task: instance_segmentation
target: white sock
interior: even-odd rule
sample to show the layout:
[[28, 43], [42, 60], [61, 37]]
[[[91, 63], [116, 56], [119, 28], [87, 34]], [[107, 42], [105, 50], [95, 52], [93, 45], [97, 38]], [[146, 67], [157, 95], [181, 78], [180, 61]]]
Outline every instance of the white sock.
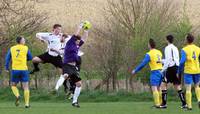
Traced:
[[73, 97], [73, 102], [71, 103], [76, 103], [80, 94], [81, 90], [81, 87], [76, 87], [75, 90]]
[[55, 89], [58, 90], [59, 88], [60, 87], [61, 87], [64, 82], [65, 78], [64, 79], [63, 75], [61, 75], [58, 81], [57, 81]]

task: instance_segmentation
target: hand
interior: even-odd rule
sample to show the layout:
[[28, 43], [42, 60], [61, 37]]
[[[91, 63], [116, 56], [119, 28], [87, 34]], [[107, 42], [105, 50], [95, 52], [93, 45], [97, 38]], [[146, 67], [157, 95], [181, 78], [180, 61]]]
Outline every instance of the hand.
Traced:
[[180, 78], [181, 74], [179, 73], [177, 73], [176, 76], [178, 79]]
[[88, 33], [90, 31], [88, 30], [84, 30], [85, 33]]
[[4, 70], [8, 73], [9, 73], [9, 70], [8, 69]]
[[133, 77], [135, 74], [136, 74], [134, 69], [131, 73]]
[[85, 23], [81, 22], [78, 27], [80, 29], [82, 29], [84, 24]]
[[43, 40], [40, 41], [43, 43], [45, 43], [45, 41]]
[[161, 63], [163, 62], [159, 60], [158, 62], [157, 60], [157, 63]]

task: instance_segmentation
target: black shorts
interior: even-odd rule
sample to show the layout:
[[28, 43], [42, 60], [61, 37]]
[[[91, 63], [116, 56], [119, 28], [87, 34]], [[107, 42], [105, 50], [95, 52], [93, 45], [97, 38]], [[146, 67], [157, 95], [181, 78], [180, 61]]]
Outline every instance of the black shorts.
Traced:
[[77, 70], [76, 66], [71, 65], [67, 64], [64, 64], [63, 67], [63, 74], [68, 74], [69, 77], [72, 82], [75, 83], [79, 81], [81, 81], [81, 77], [80, 79], [78, 68]]
[[178, 66], [171, 66], [173, 67], [168, 67], [165, 73], [164, 72], [164, 77], [163, 82], [168, 83], [173, 83], [175, 85], [180, 85], [181, 83], [181, 78], [180, 74], [177, 78], [177, 74]]
[[56, 56], [52, 56], [48, 54], [48, 52], [45, 53], [38, 56], [36, 57], [39, 57], [43, 62], [44, 63], [50, 63], [54, 65], [54, 66], [58, 68], [62, 68], [62, 59], [60, 55]]

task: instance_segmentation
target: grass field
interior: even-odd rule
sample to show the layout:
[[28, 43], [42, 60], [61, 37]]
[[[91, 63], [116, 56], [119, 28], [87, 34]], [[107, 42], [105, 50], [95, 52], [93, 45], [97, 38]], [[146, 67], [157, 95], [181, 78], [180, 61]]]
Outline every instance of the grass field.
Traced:
[[193, 106], [194, 106], [192, 111], [186, 111], [179, 108], [179, 103], [174, 102], [170, 102], [167, 109], [157, 109], [151, 108], [152, 103], [150, 102], [118, 102], [98, 103], [81, 103], [81, 108], [77, 109], [78, 108], [73, 108], [70, 103], [45, 103], [37, 102], [31, 103], [31, 108], [29, 109], [25, 109], [22, 105], [16, 108], [12, 102], [6, 102], [4, 103], [0, 103], [0, 114], [181, 114], [200, 114], [200, 109], [197, 108], [197, 105], [193, 104]]

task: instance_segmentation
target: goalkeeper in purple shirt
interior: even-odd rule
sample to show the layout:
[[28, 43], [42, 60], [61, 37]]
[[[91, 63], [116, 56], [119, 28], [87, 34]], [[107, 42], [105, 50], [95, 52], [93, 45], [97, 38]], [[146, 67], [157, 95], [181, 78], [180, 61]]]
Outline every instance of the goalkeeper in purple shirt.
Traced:
[[79, 34], [83, 27], [83, 23], [82, 25], [81, 23], [77, 30], [75, 34], [73, 35], [72, 36], [67, 43], [64, 50], [64, 55], [63, 70], [63, 74], [57, 82], [56, 87], [56, 89], [63, 85], [64, 80], [68, 78], [75, 83], [76, 86], [73, 97], [72, 106], [80, 108], [78, 107], [80, 107], [78, 103], [78, 98], [80, 94], [81, 90], [81, 79], [79, 75], [79, 72], [76, 66], [76, 63], [78, 59], [78, 52], [79, 48], [83, 45], [85, 40], [88, 36], [88, 30], [84, 30], [84, 33], [82, 37]]

